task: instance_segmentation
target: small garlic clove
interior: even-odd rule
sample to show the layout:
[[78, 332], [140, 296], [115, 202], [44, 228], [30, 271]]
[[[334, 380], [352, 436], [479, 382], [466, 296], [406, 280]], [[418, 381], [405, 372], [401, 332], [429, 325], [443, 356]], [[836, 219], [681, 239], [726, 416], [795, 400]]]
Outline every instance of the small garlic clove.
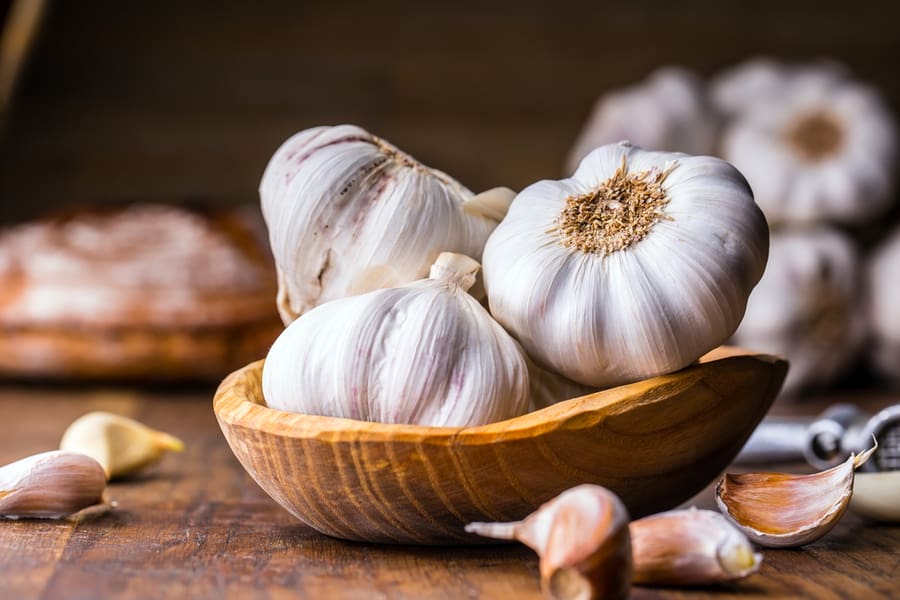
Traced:
[[878, 521], [899, 523], [900, 519], [900, 471], [889, 471], [887, 472], [862, 472], [855, 475], [854, 490], [850, 502], [850, 509], [857, 514]]
[[875, 450], [876, 446], [830, 469], [809, 475], [798, 475], [775, 473], [726, 474], [716, 487], [716, 501], [723, 514], [743, 531], [753, 542], [766, 547], [796, 547], [815, 541], [823, 536], [834, 527], [848, 506], [853, 489], [854, 471], [866, 461]]
[[95, 411], [84, 415], [75, 420], [66, 430], [60, 443], [60, 449], [85, 454], [93, 458], [100, 463], [110, 479], [131, 474], [160, 459], [165, 452], [170, 451], [180, 452], [184, 447], [183, 442], [174, 436], [150, 428], [135, 420], [107, 412]]
[[50, 451], [25, 458], [0, 468], [0, 517], [13, 519], [22, 518], [61, 518], [101, 502], [106, 483], [106, 476], [100, 464], [91, 457], [73, 452]]
[[632, 542], [634, 569], [634, 583], [648, 585], [707, 585], [738, 580], [758, 571], [763, 555], [754, 552], [750, 541], [720, 514], [713, 511], [692, 509], [676, 510], [649, 516], [633, 522], [629, 525]]
[[597, 598], [625, 598], [629, 594], [632, 570], [632, 562], [627, 510], [617, 496], [600, 486], [585, 484], [566, 491], [543, 505], [536, 511], [521, 521], [509, 523], [471, 523], [465, 527], [467, 532], [498, 539], [516, 539], [536, 551], [540, 557], [541, 584], [545, 597], [555, 600], [567, 600]]

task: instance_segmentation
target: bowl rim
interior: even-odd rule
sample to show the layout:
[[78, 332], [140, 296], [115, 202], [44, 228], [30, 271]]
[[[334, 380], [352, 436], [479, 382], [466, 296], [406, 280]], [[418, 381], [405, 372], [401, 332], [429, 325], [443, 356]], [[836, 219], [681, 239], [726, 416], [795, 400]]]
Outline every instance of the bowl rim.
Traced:
[[213, 398], [213, 410], [220, 423], [256, 430], [267, 434], [299, 439], [313, 438], [335, 442], [348, 441], [392, 442], [405, 441], [445, 445], [496, 443], [499, 439], [510, 440], [528, 438], [560, 427], [577, 428], [591, 427], [604, 418], [661, 400], [661, 394], [646, 393], [654, 388], [689, 387], [705, 376], [713, 364], [751, 362], [769, 364], [774, 369], [787, 368], [787, 361], [778, 356], [730, 346], [721, 346], [704, 355], [694, 364], [682, 370], [611, 388], [567, 400], [506, 420], [483, 425], [464, 427], [450, 427], [379, 423], [344, 418], [294, 413], [271, 408], [263, 404], [260, 382], [264, 359], [253, 362], [231, 373], [220, 384]]

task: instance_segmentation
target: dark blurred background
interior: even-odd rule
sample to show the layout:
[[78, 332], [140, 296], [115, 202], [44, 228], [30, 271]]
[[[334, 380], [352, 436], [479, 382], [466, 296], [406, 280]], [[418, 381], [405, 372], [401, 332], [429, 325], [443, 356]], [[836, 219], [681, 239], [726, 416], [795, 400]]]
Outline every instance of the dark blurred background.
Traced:
[[742, 2], [727, 0], [682, 2], [533, 2], [512, 0], [472, 2], [207, 2], [98, 0], [90, 2], [50, 2], [0, 137], [0, 222], [16, 221], [64, 204], [143, 200], [257, 203], [256, 188], [266, 162], [278, 145], [294, 131], [320, 124], [356, 123], [391, 141], [429, 165], [446, 170], [474, 190], [502, 184], [518, 188], [538, 179], [561, 176], [563, 159], [599, 94], [636, 81], [666, 63], [687, 66], [706, 76], [756, 54], [788, 59], [836, 58], [883, 92], [896, 113], [900, 107], [900, 2]]

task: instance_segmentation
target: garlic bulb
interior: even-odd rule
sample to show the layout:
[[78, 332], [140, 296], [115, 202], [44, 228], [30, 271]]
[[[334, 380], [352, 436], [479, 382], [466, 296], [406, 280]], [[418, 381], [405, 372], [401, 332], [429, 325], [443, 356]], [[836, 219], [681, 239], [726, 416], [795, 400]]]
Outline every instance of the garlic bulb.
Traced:
[[596, 387], [583, 385], [540, 367], [528, 359], [528, 367], [531, 399], [529, 412], [543, 408], [559, 402], [591, 394], [601, 390]]
[[860, 307], [857, 258], [854, 246], [843, 234], [823, 226], [795, 230], [775, 231], [771, 238], [769, 263], [763, 278], [751, 295], [744, 318], [734, 337], [735, 344], [782, 356], [789, 360], [790, 366], [782, 391], [786, 395], [795, 394], [804, 388], [821, 387], [833, 381], [852, 363], [858, 354], [865, 335], [864, 315]]
[[525, 358], [519, 346], [475, 299], [466, 292], [474, 282], [479, 263], [459, 254], [442, 253], [431, 269], [431, 278], [400, 287], [380, 290], [323, 304], [301, 316], [282, 333], [270, 350], [263, 369], [263, 393], [269, 407], [294, 412], [350, 418], [365, 421], [442, 426], [464, 426], [485, 424], [524, 414], [528, 409], [528, 376]]
[[426, 276], [429, 268], [441, 251], [460, 252], [480, 259], [482, 248], [490, 232], [503, 217], [514, 193], [501, 187], [476, 196], [446, 174], [423, 165], [390, 144], [353, 125], [307, 129], [286, 140], [271, 159], [260, 182], [260, 198], [278, 274], [278, 308], [285, 325], [316, 305], [332, 300], [377, 289], [405, 284]]
[[867, 264], [866, 275], [868, 324], [871, 332], [872, 342], [870, 351], [872, 364], [878, 372], [896, 382], [900, 382], [900, 314], [897, 304], [900, 293], [900, 230], [896, 230], [874, 253]]
[[636, 85], [606, 94], [597, 101], [589, 118], [570, 153], [566, 164], [567, 172], [572, 173], [583, 158], [596, 147], [626, 139], [641, 147], [653, 150], [678, 151], [693, 154], [710, 154], [714, 147], [717, 123], [706, 101], [702, 83], [696, 75], [684, 68], [668, 67], [658, 70]]
[[598, 148], [584, 159], [572, 178], [556, 181], [541, 181], [523, 190], [514, 200], [507, 217], [489, 238], [484, 254], [484, 278], [493, 316], [521, 342], [529, 356], [541, 365], [582, 384], [599, 387], [615, 385], [681, 369], [732, 335], [743, 314], [747, 297], [765, 269], [768, 240], [767, 224], [742, 176], [721, 159], [641, 150], [625, 142]]
[[757, 201], [771, 222], [810, 222], [826, 220], [844, 223], [861, 223], [883, 211], [890, 201], [897, 148], [897, 135], [894, 120], [879, 94], [872, 88], [851, 80], [833, 66], [794, 68], [774, 76], [757, 98], [740, 112], [723, 134], [722, 156], [734, 164], [747, 178], [753, 188]]

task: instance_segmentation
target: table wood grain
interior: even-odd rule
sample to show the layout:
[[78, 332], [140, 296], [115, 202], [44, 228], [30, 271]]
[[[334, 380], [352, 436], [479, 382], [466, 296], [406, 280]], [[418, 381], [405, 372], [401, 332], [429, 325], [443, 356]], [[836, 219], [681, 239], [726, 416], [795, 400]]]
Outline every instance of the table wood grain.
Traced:
[[[350, 543], [322, 536], [295, 520], [266, 496], [246, 474], [228, 449], [211, 410], [212, 389], [52, 388], [0, 384], [0, 463], [54, 448], [67, 424], [88, 410], [111, 410], [180, 436], [186, 443], [186, 452], [168, 457], [135, 478], [111, 484], [107, 491], [118, 507], [107, 513], [74, 521], [0, 521], [0, 598], [82, 599], [197, 598], [486, 598], [540, 598], [536, 555], [518, 544], [489, 547], [417, 547]], [[800, 550], [766, 550], [761, 572], [737, 584], [718, 588], [679, 589], [633, 588], [632, 599], [785, 597], [827, 599], [900, 597], [900, 526], [877, 525], [850, 514], [825, 538]], [[799, 405], [776, 405], [776, 412], [813, 415], [834, 400], [855, 399], [869, 410], [900, 400], [900, 396], [877, 393], [844, 393]], [[713, 507], [709, 488], [690, 503], [703, 507]]]

